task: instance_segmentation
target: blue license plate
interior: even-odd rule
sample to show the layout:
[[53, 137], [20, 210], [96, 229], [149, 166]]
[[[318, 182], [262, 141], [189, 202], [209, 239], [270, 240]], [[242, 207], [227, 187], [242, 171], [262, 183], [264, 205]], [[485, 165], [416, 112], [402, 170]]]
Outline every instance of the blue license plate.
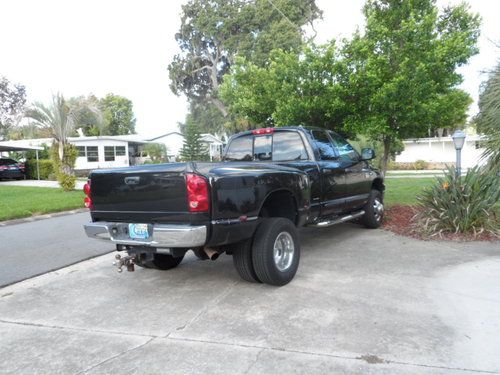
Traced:
[[147, 224], [129, 224], [129, 234], [130, 238], [135, 239], [146, 239], [149, 237], [148, 226]]

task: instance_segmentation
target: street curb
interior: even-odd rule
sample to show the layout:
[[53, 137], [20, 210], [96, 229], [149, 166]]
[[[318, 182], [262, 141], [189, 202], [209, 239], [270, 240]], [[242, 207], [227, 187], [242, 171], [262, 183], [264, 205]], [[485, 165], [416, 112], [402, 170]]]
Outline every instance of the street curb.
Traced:
[[74, 214], [79, 213], [88, 212], [88, 209], [84, 208], [80, 208], [82, 209], [77, 209], [57, 212], [40, 215], [37, 215], [24, 218], [8, 220], [4, 221], [0, 221], [0, 227], [31, 222], [62, 216]]

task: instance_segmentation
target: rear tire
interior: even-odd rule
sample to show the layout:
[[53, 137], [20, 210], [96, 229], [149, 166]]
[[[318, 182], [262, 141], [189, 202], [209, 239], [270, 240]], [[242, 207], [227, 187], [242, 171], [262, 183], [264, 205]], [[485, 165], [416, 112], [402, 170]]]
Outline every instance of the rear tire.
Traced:
[[259, 283], [261, 282], [257, 276], [253, 265], [252, 254], [252, 240], [250, 239], [234, 245], [233, 250], [233, 263], [238, 273], [243, 280], [254, 283]]
[[300, 245], [295, 225], [289, 219], [281, 218], [264, 218], [258, 228], [255, 234], [252, 249], [252, 260], [256, 275], [261, 282], [271, 285], [280, 286], [287, 284], [294, 278], [298, 268], [300, 257]]
[[164, 254], [152, 254], [152, 259], [150, 258], [147, 260], [141, 260], [142, 257], [136, 258], [136, 264], [144, 268], [164, 270], [168, 270], [177, 267], [183, 260], [184, 256], [178, 257], [173, 257], [172, 255]]
[[368, 228], [375, 229], [380, 227], [383, 221], [384, 212], [383, 199], [383, 194], [378, 190], [373, 189], [370, 193], [369, 199], [364, 208], [365, 212], [361, 219], [363, 225]]

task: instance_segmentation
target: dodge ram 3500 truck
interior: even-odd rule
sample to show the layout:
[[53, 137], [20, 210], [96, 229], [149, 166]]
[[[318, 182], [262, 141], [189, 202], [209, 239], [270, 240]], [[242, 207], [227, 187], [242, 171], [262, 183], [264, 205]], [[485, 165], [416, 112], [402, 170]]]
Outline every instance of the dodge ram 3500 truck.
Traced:
[[301, 250], [296, 227], [307, 226], [324, 227], [356, 219], [369, 228], [378, 228], [381, 224], [384, 212], [383, 200], [384, 184], [380, 173], [367, 163], [375, 157], [373, 149], [363, 149], [360, 154], [344, 139], [332, 130], [299, 127], [264, 128], [240, 133], [230, 138], [221, 163], [200, 162], [172, 163], [92, 171], [84, 190], [86, 194], [85, 205], [89, 208], [92, 221], [84, 226], [88, 237], [110, 241], [116, 244], [117, 250], [128, 252], [126, 256], [116, 255], [117, 266], [133, 270], [135, 265], [164, 270], [172, 269], [180, 263], [188, 250], [192, 250], [198, 258], [215, 260], [221, 253], [232, 255], [235, 268], [244, 280], [281, 286], [291, 282], [298, 268]]

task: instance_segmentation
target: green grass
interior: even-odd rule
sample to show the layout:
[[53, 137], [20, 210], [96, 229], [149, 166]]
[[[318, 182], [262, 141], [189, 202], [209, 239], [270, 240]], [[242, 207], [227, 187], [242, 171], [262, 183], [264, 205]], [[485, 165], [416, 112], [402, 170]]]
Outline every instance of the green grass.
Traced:
[[61, 189], [36, 187], [0, 186], [0, 221], [26, 217], [34, 215], [69, 210], [84, 207], [83, 203], [84, 195], [82, 191], [75, 191], [65, 192]]
[[389, 179], [389, 178], [385, 180], [386, 187], [384, 200], [387, 206], [400, 205], [413, 205], [417, 204], [416, 196], [421, 192], [423, 188], [431, 185], [437, 180], [434, 178], [407, 178]]

